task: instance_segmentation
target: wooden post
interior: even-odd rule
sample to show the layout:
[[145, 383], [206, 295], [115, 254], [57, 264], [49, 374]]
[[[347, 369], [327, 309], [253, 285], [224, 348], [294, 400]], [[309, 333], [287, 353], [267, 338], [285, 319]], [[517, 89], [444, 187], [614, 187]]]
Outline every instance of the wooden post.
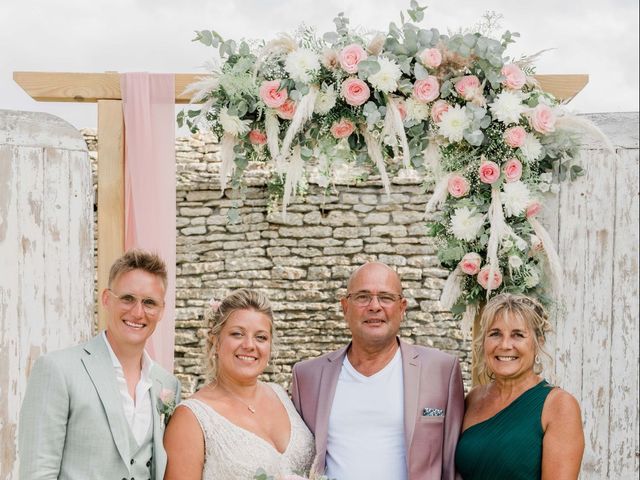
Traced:
[[123, 254], [124, 250], [124, 127], [122, 107], [122, 100], [98, 100], [98, 173], [97, 210], [98, 219], [97, 232], [98, 300], [98, 330], [103, 329], [106, 325], [105, 312], [100, 299], [100, 294], [108, 285], [109, 269], [114, 260]]

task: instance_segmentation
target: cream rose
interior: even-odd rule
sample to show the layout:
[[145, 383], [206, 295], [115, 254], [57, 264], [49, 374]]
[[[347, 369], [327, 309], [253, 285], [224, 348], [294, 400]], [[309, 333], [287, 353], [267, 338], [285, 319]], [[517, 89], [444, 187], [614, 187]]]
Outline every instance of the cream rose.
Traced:
[[431, 68], [436, 68], [441, 65], [442, 59], [442, 55], [440, 51], [436, 48], [430, 48], [422, 51], [419, 55], [419, 59], [424, 66]]

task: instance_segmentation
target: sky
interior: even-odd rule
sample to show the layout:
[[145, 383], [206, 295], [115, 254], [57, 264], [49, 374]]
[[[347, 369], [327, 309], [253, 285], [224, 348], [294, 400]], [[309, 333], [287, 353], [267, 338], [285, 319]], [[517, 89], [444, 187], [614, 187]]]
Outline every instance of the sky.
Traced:
[[[343, 11], [355, 28], [385, 31], [392, 20], [399, 24], [399, 12], [409, 7], [409, 0], [180, 0], [0, 0], [0, 109], [47, 112], [59, 116], [78, 128], [95, 128], [97, 123], [97, 104], [35, 102], [12, 79], [13, 71], [68, 72], [204, 72], [202, 65], [214, 56], [214, 49], [191, 41], [195, 30], [215, 30], [226, 39], [271, 39], [281, 32], [292, 33], [302, 22], [322, 33], [333, 29], [333, 17]], [[428, 6], [420, 26], [439, 29], [442, 33], [453, 32], [476, 25], [486, 11], [501, 14], [500, 29], [520, 33], [520, 38], [507, 49], [507, 54], [515, 58], [548, 49], [536, 63], [538, 74], [584, 73], [590, 76], [589, 84], [568, 106], [577, 113], [639, 111], [638, 77], [639, 51], [638, 0], [537, 0], [533, 2], [498, 0], [431, 0], [418, 2]]]

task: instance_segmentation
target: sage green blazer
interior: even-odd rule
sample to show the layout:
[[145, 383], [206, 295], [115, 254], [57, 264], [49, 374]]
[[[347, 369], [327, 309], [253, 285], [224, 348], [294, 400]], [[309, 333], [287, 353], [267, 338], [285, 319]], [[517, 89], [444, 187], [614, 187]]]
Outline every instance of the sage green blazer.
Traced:
[[[59, 479], [64, 480], [111, 480], [130, 479], [129, 426], [125, 417], [114, 368], [104, 340], [101, 333], [85, 344], [54, 352], [38, 358], [30, 374], [19, 418], [19, 480]], [[152, 479], [162, 480], [167, 460], [163, 445], [164, 424], [159, 413], [161, 390], [168, 389], [175, 392], [176, 405], [180, 400], [180, 382], [173, 376], [154, 363], [150, 371], [153, 420], [153, 461], [151, 467]]]

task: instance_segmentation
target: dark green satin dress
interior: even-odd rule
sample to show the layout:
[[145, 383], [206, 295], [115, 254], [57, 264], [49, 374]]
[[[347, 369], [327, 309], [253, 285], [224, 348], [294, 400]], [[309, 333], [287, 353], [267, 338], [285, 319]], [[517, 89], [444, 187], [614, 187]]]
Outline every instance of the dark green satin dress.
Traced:
[[537, 480], [541, 479], [542, 443], [544, 433], [542, 429], [541, 416], [545, 400], [553, 387], [544, 380], [526, 391], [509, 405], [492, 417], [467, 429], [463, 432], [457, 445], [455, 461], [457, 470], [464, 480]]

